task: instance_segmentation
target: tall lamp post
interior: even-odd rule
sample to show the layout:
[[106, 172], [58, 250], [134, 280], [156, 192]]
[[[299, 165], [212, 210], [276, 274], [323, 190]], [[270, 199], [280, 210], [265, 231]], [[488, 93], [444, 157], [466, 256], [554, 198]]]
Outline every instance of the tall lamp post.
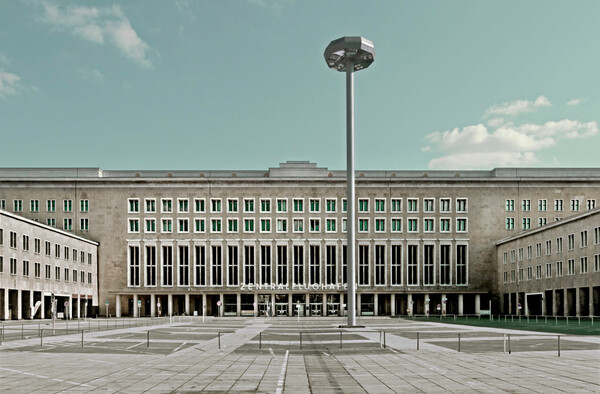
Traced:
[[328, 67], [341, 72], [346, 72], [346, 105], [347, 135], [346, 139], [347, 147], [347, 255], [348, 262], [347, 271], [348, 293], [347, 297], [348, 311], [348, 326], [356, 326], [356, 282], [355, 278], [356, 266], [355, 239], [355, 177], [354, 154], [354, 92], [353, 73], [368, 67], [374, 61], [375, 53], [374, 47], [372, 42], [362, 37], [343, 37], [331, 42], [325, 50], [324, 55]]

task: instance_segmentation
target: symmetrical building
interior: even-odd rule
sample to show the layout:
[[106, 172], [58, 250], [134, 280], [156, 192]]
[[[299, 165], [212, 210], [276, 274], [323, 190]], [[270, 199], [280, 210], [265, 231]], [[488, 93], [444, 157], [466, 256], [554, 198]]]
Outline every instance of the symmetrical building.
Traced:
[[[336, 315], [344, 313], [346, 271], [346, 172], [332, 171], [307, 162], [288, 162], [264, 171], [106, 171], [99, 169], [0, 169], [0, 209], [98, 242], [98, 304], [101, 314], [157, 316], [167, 314], [247, 315], [267, 311], [275, 315]], [[499, 267], [496, 242], [594, 209], [600, 197], [600, 169], [497, 169], [490, 171], [357, 171], [357, 308], [360, 315], [441, 314], [471, 314], [492, 308], [495, 314], [509, 307], [502, 294], [524, 292], [504, 289], [505, 283], [497, 280]], [[598, 276], [591, 268], [587, 274], [592, 287], [598, 285]]]

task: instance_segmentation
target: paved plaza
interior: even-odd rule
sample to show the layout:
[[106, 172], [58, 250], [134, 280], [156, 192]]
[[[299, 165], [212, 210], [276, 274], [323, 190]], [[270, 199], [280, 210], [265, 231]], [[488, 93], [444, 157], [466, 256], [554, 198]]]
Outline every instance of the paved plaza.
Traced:
[[70, 324], [70, 333], [66, 334], [64, 322], [56, 324], [54, 337], [49, 322], [27, 326], [19, 324], [4, 325], [4, 339], [0, 348], [0, 391], [4, 393], [34, 392], [47, 393], [67, 392], [178, 393], [207, 392], [321, 393], [476, 392], [510, 393], [539, 392], [600, 392], [600, 336], [560, 336], [560, 354], [557, 335], [512, 330], [464, 326], [389, 318], [363, 318], [358, 321], [366, 327], [357, 329], [338, 328], [346, 322], [341, 318], [256, 318], [198, 318], [185, 317], [174, 320], [146, 321], [144, 327], [133, 319], [117, 321], [95, 320]]

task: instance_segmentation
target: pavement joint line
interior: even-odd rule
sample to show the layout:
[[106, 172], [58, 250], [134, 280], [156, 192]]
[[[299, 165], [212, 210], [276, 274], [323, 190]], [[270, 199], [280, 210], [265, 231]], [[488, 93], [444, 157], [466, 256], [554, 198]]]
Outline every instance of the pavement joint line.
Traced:
[[281, 394], [284, 386], [287, 369], [288, 360], [289, 354], [289, 350], [287, 350], [284, 359], [282, 367], [277, 385], [277, 389], [276, 394]]

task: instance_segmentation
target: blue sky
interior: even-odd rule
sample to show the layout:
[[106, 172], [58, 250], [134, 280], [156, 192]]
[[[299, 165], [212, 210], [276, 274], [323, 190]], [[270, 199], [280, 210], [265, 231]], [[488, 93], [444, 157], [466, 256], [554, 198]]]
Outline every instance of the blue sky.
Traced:
[[228, 0], [220, 1], [24, 1], [0, 1], [0, 167], [101, 167], [107, 169], [267, 169], [287, 160], [308, 160], [333, 169], [345, 169], [345, 75], [328, 69], [322, 55], [329, 41], [345, 35], [361, 35], [373, 41], [377, 54], [373, 66], [355, 75], [356, 168], [361, 169], [487, 169], [512, 166], [600, 167], [600, 1], [507, 1], [373, 1]]

